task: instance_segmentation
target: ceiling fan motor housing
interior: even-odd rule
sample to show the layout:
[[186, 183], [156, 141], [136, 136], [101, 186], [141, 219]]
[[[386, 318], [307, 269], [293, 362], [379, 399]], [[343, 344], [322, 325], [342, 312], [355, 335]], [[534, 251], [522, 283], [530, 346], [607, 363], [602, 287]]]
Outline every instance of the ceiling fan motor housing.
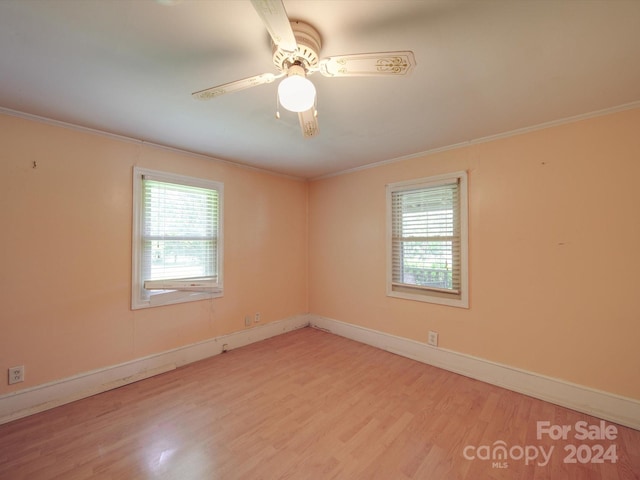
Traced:
[[273, 60], [274, 64], [278, 70], [286, 72], [291, 65], [298, 63], [303, 66], [306, 70], [317, 65], [319, 61], [319, 54], [321, 47], [321, 42], [320, 35], [314, 27], [307, 23], [300, 21], [290, 21], [297, 45], [297, 50], [292, 54], [279, 49], [277, 45], [273, 44]]

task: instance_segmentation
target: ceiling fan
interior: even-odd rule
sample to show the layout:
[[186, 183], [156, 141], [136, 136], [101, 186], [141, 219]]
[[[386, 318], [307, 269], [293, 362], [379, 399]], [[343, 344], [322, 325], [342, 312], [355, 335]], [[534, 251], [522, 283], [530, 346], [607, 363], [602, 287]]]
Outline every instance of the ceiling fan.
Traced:
[[[416, 64], [412, 51], [397, 51], [354, 54], [319, 58], [321, 43], [320, 35], [312, 25], [301, 21], [290, 21], [288, 17], [282, 0], [251, 0], [252, 4], [264, 23], [271, 37], [273, 45], [273, 62], [279, 74], [266, 73], [197, 91], [192, 94], [197, 99], [208, 100], [221, 95], [272, 82], [277, 79], [285, 77], [279, 84], [277, 102], [286, 109], [297, 113], [304, 138], [309, 138], [318, 135], [316, 90], [313, 83], [306, 77], [318, 71], [325, 77], [358, 76], [401, 76], [409, 74]], [[278, 110], [275, 117], [279, 118]]]

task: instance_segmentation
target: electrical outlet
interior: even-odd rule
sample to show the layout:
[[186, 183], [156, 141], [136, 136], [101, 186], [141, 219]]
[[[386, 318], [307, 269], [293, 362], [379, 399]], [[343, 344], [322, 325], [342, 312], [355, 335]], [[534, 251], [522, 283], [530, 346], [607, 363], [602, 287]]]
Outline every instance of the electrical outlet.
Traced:
[[438, 346], [438, 333], [433, 331], [429, 331], [428, 334], [428, 341], [427, 343], [432, 346]]
[[25, 381], [24, 380], [24, 366], [17, 366], [9, 368], [8, 373], [8, 381], [9, 385]]
[[261, 314], [259, 313], [255, 313], [254, 321], [255, 323], [259, 323], [261, 320]]
[[244, 319], [246, 327], [251, 326], [251, 318], [248, 314]]

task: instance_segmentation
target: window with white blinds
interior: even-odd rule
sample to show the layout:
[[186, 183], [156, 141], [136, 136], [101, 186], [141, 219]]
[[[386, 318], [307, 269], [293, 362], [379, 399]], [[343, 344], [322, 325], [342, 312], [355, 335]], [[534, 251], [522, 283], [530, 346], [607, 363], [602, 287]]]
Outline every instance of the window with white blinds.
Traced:
[[136, 168], [134, 172], [134, 251], [132, 308], [136, 308], [210, 298], [222, 295], [221, 269], [222, 247], [222, 183]]
[[467, 220], [466, 171], [453, 174], [394, 184], [387, 186], [389, 235], [388, 241], [389, 259], [387, 290], [389, 295], [399, 297], [464, 307], [468, 307], [466, 258], [467, 254]]

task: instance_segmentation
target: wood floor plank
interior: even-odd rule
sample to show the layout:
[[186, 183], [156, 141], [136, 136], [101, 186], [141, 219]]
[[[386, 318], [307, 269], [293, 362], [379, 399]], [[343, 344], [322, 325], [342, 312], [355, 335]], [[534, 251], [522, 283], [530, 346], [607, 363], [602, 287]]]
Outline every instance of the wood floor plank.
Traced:
[[[0, 426], [0, 479], [16, 480], [155, 479], [173, 480], [232, 479], [395, 479], [533, 479], [636, 480], [640, 478], [640, 432], [617, 425], [618, 437], [613, 441], [537, 438], [537, 421], [573, 426], [579, 421], [598, 426], [597, 419], [364, 345], [310, 327], [244, 347], [170, 372]], [[615, 446], [618, 461], [598, 463], [565, 463], [567, 444], [586, 445], [581, 454], [590, 456], [595, 445]], [[517, 455], [526, 449], [554, 449], [546, 464]], [[487, 458], [499, 444], [513, 449], [505, 461]]]

